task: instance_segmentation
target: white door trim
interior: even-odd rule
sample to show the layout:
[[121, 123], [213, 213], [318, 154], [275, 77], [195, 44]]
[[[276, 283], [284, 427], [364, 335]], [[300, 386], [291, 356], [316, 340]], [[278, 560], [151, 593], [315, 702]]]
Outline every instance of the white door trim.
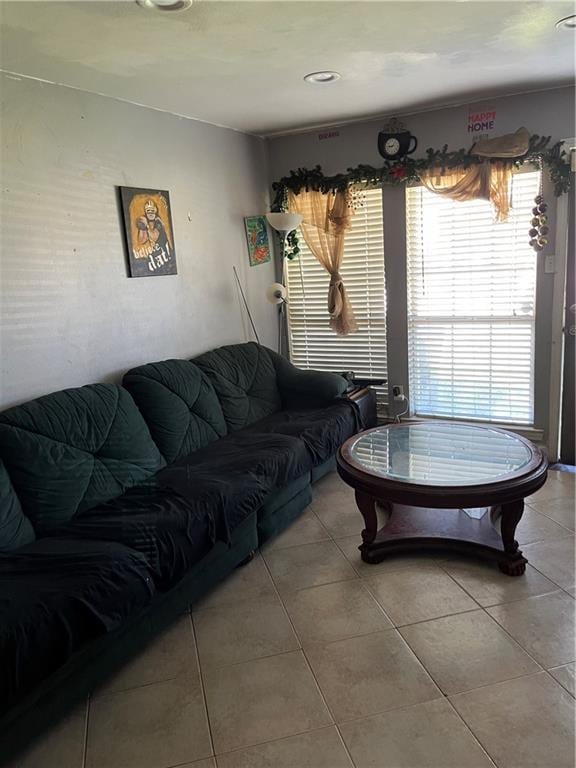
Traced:
[[[552, 331], [550, 361], [550, 393], [547, 448], [550, 462], [558, 461], [559, 452], [563, 363], [565, 299], [568, 227], [568, 195], [564, 194], [557, 199], [556, 217], [555, 254], [555, 267], [552, 308]], [[571, 154], [576, 146], [576, 138], [564, 139]]]

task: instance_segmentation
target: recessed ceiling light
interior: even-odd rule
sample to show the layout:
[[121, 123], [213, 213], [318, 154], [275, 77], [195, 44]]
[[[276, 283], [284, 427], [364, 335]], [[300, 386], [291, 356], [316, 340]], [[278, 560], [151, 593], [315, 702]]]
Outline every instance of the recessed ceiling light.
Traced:
[[303, 79], [307, 82], [317, 84], [322, 84], [335, 82], [341, 78], [340, 74], [334, 71], [317, 71], [319, 72], [308, 73]]
[[556, 23], [556, 27], [560, 29], [575, 30], [576, 28], [576, 15], [570, 15], [560, 20]]
[[185, 10], [191, 7], [193, 0], [136, 0], [137, 4], [146, 9], [166, 12], [173, 11], [171, 12]]

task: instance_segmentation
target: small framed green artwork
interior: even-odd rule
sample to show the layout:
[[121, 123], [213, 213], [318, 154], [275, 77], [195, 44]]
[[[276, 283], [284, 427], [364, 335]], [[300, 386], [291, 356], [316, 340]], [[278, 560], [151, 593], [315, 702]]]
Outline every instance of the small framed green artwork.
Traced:
[[271, 261], [271, 256], [267, 225], [265, 216], [253, 216], [244, 218], [248, 247], [250, 267]]

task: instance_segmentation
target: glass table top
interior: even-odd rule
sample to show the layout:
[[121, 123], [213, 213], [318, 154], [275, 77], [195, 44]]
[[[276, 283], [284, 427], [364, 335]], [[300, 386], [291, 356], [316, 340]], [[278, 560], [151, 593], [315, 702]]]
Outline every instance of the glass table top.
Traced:
[[349, 458], [364, 471], [376, 476], [418, 485], [451, 486], [483, 484], [496, 481], [527, 466], [533, 455], [529, 447], [513, 434], [486, 427], [441, 423], [418, 423], [397, 425], [381, 428], [358, 436], [349, 449]]

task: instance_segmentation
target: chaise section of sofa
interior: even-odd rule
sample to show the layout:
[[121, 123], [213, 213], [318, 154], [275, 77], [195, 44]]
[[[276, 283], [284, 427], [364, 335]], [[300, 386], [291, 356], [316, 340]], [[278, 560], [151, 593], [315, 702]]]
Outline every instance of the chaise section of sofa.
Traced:
[[60, 668], [76, 653], [88, 644], [119, 629], [127, 621], [151, 604], [155, 590], [145, 557], [129, 548], [109, 542], [64, 539], [48, 537], [37, 541], [0, 558], [0, 603], [2, 620], [0, 624], [0, 714]]

